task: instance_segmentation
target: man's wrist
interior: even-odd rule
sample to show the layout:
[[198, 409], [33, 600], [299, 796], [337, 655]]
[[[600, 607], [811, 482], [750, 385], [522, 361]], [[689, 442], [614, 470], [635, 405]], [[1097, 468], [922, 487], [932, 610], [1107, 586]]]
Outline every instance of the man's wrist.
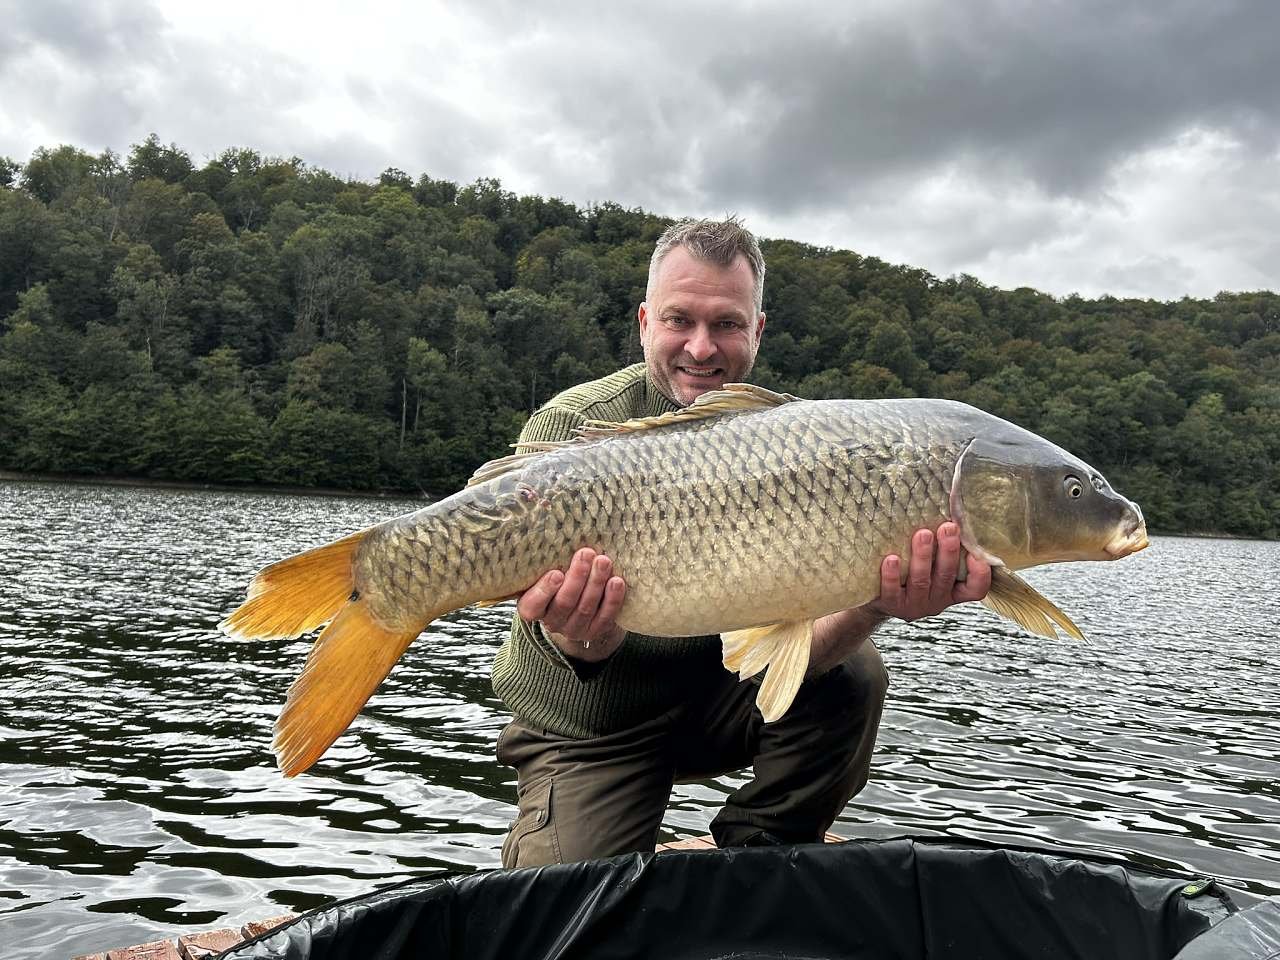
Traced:
[[874, 630], [893, 617], [891, 614], [881, 609], [876, 601], [872, 601], [856, 609], [866, 625], [868, 631]]
[[832, 668], [852, 654], [889, 616], [867, 604], [859, 607], [849, 608], [820, 619], [815, 625], [814, 645], [811, 650], [809, 676], [817, 676]]

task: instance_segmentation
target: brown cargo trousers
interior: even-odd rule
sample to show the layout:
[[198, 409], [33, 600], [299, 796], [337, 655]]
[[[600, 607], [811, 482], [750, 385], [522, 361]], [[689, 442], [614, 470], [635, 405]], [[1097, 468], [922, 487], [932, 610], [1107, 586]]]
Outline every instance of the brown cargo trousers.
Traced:
[[745, 845], [754, 842], [819, 842], [849, 799], [865, 785], [889, 679], [878, 651], [869, 639], [841, 665], [803, 684], [786, 716], [765, 725], [754, 703], [758, 685], [725, 671], [725, 682], [700, 701], [686, 703], [646, 723], [602, 737], [569, 739], [515, 720], [504, 729], [497, 744], [498, 761], [518, 771], [518, 812], [502, 848], [503, 867], [523, 867], [606, 857], [633, 851], [652, 852], [674, 782], [706, 779], [754, 765], [754, 778], [733, 793], [710, 826], [718, 847]]

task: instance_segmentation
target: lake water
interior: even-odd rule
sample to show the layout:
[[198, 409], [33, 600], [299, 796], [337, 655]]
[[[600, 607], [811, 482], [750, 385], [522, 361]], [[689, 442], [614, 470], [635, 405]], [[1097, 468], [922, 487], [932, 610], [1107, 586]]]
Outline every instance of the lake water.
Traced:
[[[0, 940], [5, 958], [63, 957], [310, 908], [414, 875], [495, 867], [514, 799], [513, 776], [493, 759], [494, 742], [508, 717], [488, 685], [488, 666], [509, 621], [510, 607], [463, 611], [439, 621], [414, 644], [352, 728], [308, 775], [285, 781], [270, 756], [271, 725], [310, 642], [234, 642], [215, 630], [260, 565], [420, 505], [410, 501], [0, 482]], [[1092, 641], [1048, 643], [973, 607], [914, 625], [892, 624], [877, 636], [893, 682], [870, 783], [832, 828], [846, 837], [937, 836], [1121, 856], [1141, 864], [1214, 875], [1252, 894], [1280, 894], [1280, 543], [1156, 538], [1148, 551], [1118, 563], [1066, 565], [1030, 571], [1027, 577], [1073, 616]], [[663, 825], [663, 840], [703, 834], [735, 778], [678, 786]]]

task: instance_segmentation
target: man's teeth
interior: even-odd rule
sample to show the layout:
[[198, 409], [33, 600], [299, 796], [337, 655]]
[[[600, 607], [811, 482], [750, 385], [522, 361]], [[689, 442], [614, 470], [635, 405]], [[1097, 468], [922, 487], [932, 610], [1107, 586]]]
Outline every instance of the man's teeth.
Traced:
[[719, 368], [705, 368], [705, 369], [685, 367], [680, 367], [681, 372], [691, 376], [708, 377], [716, 375]]

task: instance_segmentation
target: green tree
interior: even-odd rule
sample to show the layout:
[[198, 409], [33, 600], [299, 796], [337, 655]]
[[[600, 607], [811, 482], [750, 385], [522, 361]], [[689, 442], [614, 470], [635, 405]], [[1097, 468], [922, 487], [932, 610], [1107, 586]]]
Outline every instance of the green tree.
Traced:
[[70, 191], [89, 182], [94, 168], [94, 157], [88, 153], [71, 145], [63, 145], [54, 149], [38, 148], [24, 168], [21, 180], [22, 187], [37, 199], [46, 204], [52, 204]]
[[163, 146], [155, 133], [151, 133], [143, 143], [131, 145], [127, 165], [128, 177], [135, 182], [153, 179], [169, 184], [179, 184], [192, 173], [193, 167], [189, 155], [174, 144]]
[[9, 157], [0, 155], [0, 189], [11, 189], [17, 185], [23, 168], [21, 164]]
[[[642, 358], [635, 320], [655, 239], [670, 220], [610, 202], [578, 208], [560, 199], [516, 195], [491, 178], [464, 185], [387, 168], [374, 184], [343, 178], [300, 161], [233, 147], [196, 169], [184, 151], [151, 135], [121, 158], [65, 146], [40, 149], [23, 165], [0, 159], [0, 410], [0, 467], [242, 482], [265, 481], [363, 487], [386, 485], [448, 493], [486, 459], [502, 455], [530, 410], [564, 387]], [[945, 278], [857, 253], [781, 239], [766, 241], [768, 329], [753, 377], [762, 385], [816, 397], [944, 396], [963, 399], [1036, 430], [1085, 458], [1143, 503], [1155, 528], [1275, 535], [1280, 508], [1280, 294], [1262, 291], [1172, 302], [1051, 296], [1030, 289], [1002, 290], [968, 276]]]

